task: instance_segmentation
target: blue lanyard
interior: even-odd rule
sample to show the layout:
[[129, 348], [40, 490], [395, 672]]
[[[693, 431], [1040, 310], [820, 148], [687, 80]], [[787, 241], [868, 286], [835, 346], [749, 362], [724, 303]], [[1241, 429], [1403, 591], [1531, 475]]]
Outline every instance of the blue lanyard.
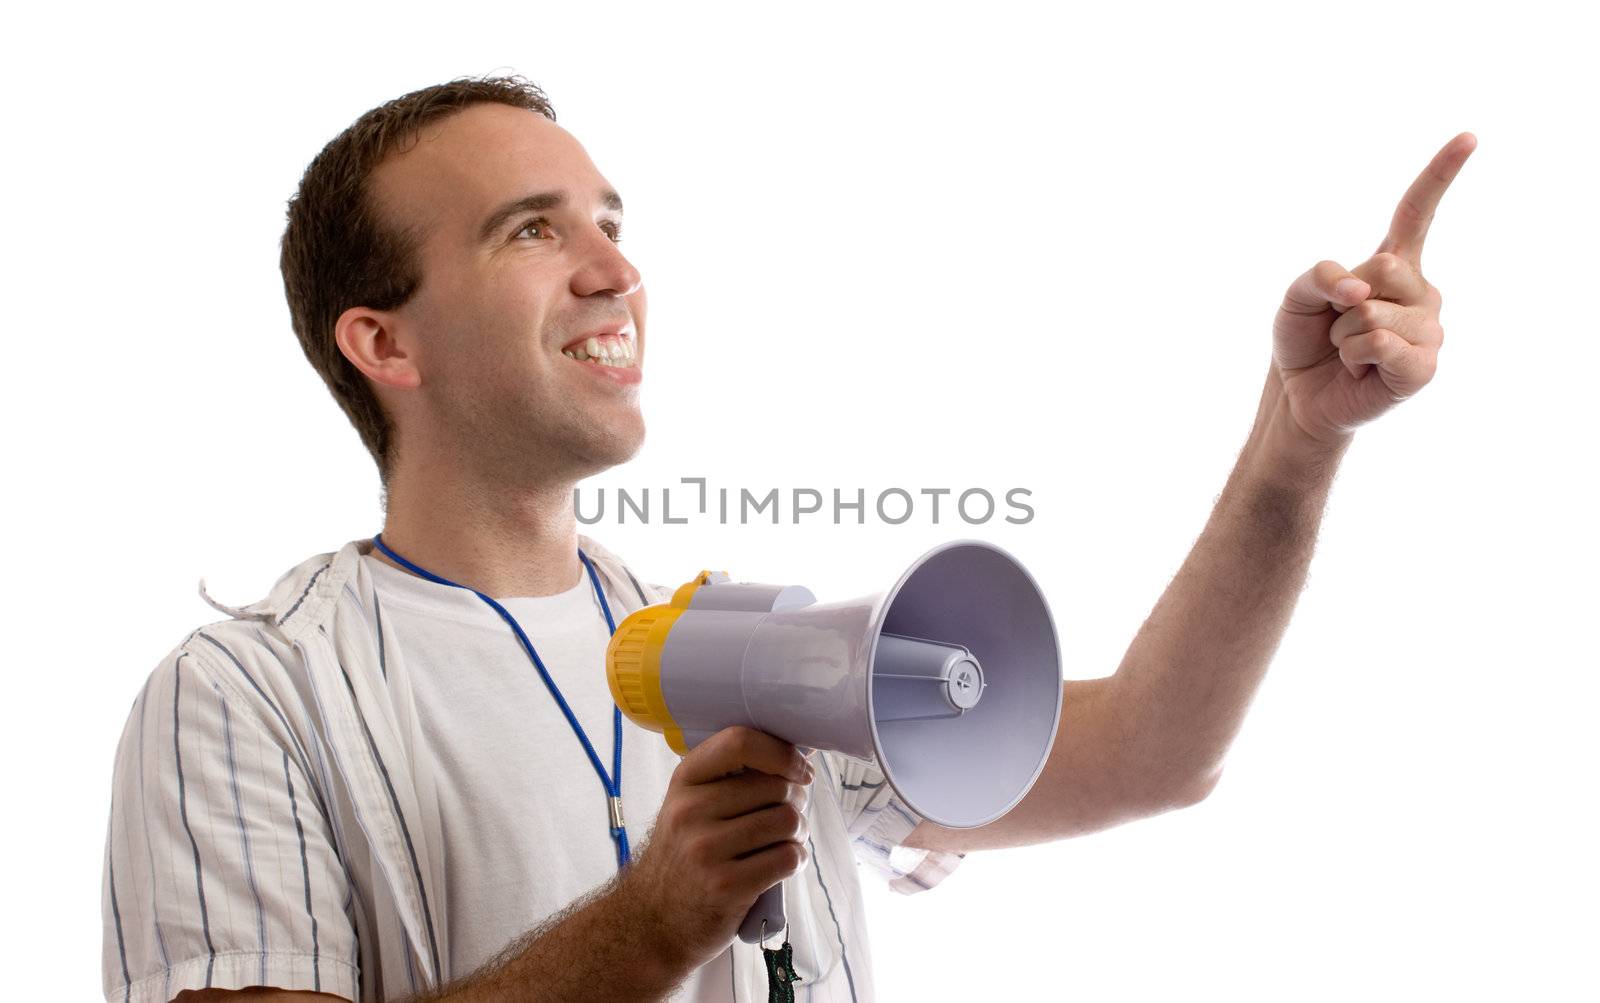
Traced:
[[[620, 708], [614, 707], [614, 740], [613, 779], [606, 772], [586, 734], [543, 664], [526, 634], [512, 615], [496, 600], [473, 589], [468, 589], [499, 613], [511, 626], [584, 748], [600, 779], [608, 797], [610, 816], [610, 833], [616, 844], [619, 871], [630, 862], [630, 853], [622, 810], [621, 783], [622, 732]], [[426, 579], [457, 588], [468, 588], [433, 574], [404, 559], [382, 542], [381, 533], [372, 538], [374, 545], [397, 563]], [[615, 633], [616, 626], [593, 565], [580, 548], [577, 553], [587, 571], [611, 635]]]

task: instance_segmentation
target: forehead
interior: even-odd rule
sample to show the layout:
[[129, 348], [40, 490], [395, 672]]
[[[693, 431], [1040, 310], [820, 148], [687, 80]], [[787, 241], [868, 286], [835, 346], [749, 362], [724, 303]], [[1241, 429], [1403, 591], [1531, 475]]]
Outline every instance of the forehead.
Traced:
[[508, 200], [539, 192], [565, 189], [582, 209], [608, 186], [582, 147], [565, 129], [536, 112], [499, 104], [478, 104], [424, 127], [414, 144], [388, 158], [372, 173], [372, 191], [381, 215], [391, 223], [420, 229], [430, 244], [437, 238], [472, 242], [483, 219]]

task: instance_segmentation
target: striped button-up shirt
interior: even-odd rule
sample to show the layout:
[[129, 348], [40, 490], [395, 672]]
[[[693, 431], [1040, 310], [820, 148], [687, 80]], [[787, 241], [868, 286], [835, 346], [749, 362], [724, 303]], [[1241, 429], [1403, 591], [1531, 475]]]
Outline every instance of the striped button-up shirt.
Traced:
[[[355, 1001], [401, 999], [469, 974], [449, 970], [447, 919], [440, 908], [445, 851], [427, 758], [413, 753], [417, 714], [403, 660], [392, 652], [362, 556], [373, 549], [365, 538], [308, 559], [281, 576], [265, 599], [237, 609], [200, 595], [230, 618], [197, 629], [157, 664], [134, 703], [117, 749], [103, 878], [103, 985], [107, 1001], [167, 1001], [185, 989], [267, 986], [329, 993]], [[932, 887], [955, 867], [961, 855], [905, 847], [902, 842], [920, 820], [894, 793], [875, 764], [824, 751], [810, 809], [812, 859], [786, 888], [792, 931], [809, 930], [809, 944], [794, 938], [802, 999], [867, 1001], [875, 997], [856, 861], [905, 894]], [[620, 560], [592, 539], [579, 537], [617, 614], [666, 598], [669, 589], [642, 585]], [[716, 961], [720, 998], [737, 1002], [766, 992], [760, 950], [737, 942]]]

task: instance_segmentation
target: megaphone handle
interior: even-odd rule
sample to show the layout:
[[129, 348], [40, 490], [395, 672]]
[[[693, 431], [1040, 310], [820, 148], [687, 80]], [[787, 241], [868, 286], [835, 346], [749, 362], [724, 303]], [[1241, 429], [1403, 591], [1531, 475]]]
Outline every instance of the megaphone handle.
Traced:
[[784, 885], [780, 883], [773, 886], [759, 896], [746, 916], [739, 930], [739, 939], [748, 944], [757, 944], [763, 939], [763, 921], [765, 921], [765, 935], [770, 936], [786, 928]]

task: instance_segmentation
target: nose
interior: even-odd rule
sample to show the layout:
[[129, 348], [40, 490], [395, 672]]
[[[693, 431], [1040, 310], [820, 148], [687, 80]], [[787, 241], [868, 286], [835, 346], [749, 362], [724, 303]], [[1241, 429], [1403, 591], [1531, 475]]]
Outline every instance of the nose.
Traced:
[[589, 236], [580, 251], [581, 258], [573, 276], [573, 293], [579, 296], [587, 296], [602, 292], [609, 292], [625, 297], [637, 291], [642, 286], [642, 279], [638, 271], [622, 252], [618, 244], [597, 226], [588, 230]]

